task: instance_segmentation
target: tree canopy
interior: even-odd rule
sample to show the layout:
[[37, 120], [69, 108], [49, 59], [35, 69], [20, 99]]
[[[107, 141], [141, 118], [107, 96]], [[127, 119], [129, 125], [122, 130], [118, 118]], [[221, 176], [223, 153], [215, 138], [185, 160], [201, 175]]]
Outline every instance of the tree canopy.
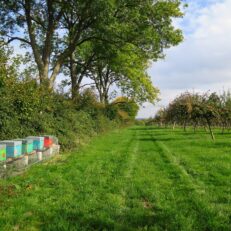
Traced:
[[[183, 17], [180, 6], [182, 1], [178, 0], [169, 1], [137, 0], [63, 0], [59, 1], [55, 0], [10, 0], [8, 1], [0, 0], [0, 36], [2, 41], [9, 44], [16, 40], [20, 41], [22, 45], [28, 48], [33, 59], [36, 65], [40, 83], [53, 88], [54, 84], [59, 73], [67, 74], [70, 81], [73, 96], [78, 95], [80, 87], [83, 79], [88, 78], [92, 79], [99, 93], [101, 100], [105, 102], [108, 101], [108, 91], [113, 82], [127, 95], [135, 98], [140, 101], [144, 101], [148, 100], [152, 102], [157, 96], [158, 91], [153, 86], [149, 76], [146, 71], [150, 61], [156, 61], [164, 56], [164, 49], [174, 46], [180, 43], [183, 39], [182, 32], [174, 27], [172, 21], [174, 18]], [[111, 79], [104, 85], [106, 81], [101, 81], [101, 78]], [[96, 69], [101, 70], [96, 72]]]

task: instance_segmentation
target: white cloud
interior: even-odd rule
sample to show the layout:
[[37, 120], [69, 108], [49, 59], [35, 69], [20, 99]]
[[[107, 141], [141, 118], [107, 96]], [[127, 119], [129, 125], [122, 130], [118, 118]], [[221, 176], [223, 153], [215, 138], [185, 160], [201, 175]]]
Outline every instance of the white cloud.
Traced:
[[146, 117], [153, 116], [156, 110], [162, 105], [166, 105], [177, 95], [181, 92], [194, 89], [196, 91], [206, 91], [210, 90], [220, 92], [223, 88], [227, 89], [231, 87], [231, 67], [230, 63], [231, 59], [231, 15], [230, 11], [231, 7], [231, 0], [216, 1], [212, 0], [205, 1], [203, 5], [199, 3], [203, 1], [190, 0], [189, 7], [186, 11], [186, 16], [180, 21], [177, 24], [181, 26], [185, 34], [185, 40], [182, 44], [167, 51], [166, 59], [157, 63], [153, 64], [149, 71], [154, 83], [161, 91], [161, 96], [162, 100], [155, 107], [151, 106], [146, 107], [149, 109], [141, 109], [139, 113], [139, 117]]

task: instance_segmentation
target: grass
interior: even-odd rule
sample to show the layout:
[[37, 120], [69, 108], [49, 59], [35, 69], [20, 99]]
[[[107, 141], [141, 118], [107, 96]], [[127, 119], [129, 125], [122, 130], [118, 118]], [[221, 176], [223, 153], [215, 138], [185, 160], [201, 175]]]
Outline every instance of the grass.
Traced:
[[175, 230], [230, 230], [231, 209], [230, 205], [231, 189], [231, 134], [216, 134], [216, 142], [211, 141], [210, 136], [202, 130], [195, 134], [191, 131], [185, 133], [178, 129], [174, 130], [149, 127], [135, 127], [114, 132], [96, 138], [86, 147], [77, 153], [72, 153], [60, 156], [48, 162], [33, 167], [22, 176], [0, 181], [0, 230], [26, 230], [30, 231], [37, 230]]

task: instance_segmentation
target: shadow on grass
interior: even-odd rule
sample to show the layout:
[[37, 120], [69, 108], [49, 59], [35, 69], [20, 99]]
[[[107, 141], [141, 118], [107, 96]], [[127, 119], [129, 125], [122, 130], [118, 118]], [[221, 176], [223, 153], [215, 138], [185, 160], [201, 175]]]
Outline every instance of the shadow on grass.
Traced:
[[194, 146], [197, 147], [201, 147], [207, 149], [205, 148], [220, 149], [227, 148], [231, 148], [231, 142], [223, 142], [215, 141], [215, 142], [211, 140], [209, 141], [211, 142], [206, 141], [203, 143], [195, 143]]
[[171, 212], [155, 208], [155, 211], [151, 211], [150, 210], [148, 214], [147, 211], [143, 211], [143, 213], [134, 213], [132, 210], [128, 211], [122, 215], [116, 214], [116, 212], [112, 213], [111, 216], [106, 218], [102, 217], [97, 217], [97, 214], [84, 214], [80, 212], [64, 210], [58, 210], [45, 220], [41, 224], [39, 228], [42, 230], [61, 230], [56, 224], [63, 224], [64, 230], [125, 230], [145, 230], [150, 227], [154, 228], [158, 230], [166, 230], [170, 227], [174, 229], [171, 230], [178, 230], [174, 228], [174, 214], [171, 214]]
[[152, 138], [148, 137], [150, 138], [141, 138], [136, 140], [143, 141], [154, 141], [152, 142], [157, 141], [175, 141], [179, 140], [182, 141], [182, 138], [173, 138], [175, 137], [169, 138]]
[[159, 130], [159, 128], [155, 127], [131, 127], [133, 128], [129, 128], [129, 130], [140, 131], [144, 131], [155, 130]]

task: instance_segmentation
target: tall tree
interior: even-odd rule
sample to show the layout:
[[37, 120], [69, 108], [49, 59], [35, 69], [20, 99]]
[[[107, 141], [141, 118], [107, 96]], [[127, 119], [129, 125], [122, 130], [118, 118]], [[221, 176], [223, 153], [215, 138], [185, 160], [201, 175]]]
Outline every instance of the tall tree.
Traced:
[[[1, 23], [0, 27], [1, 33], [1, 37], [8, 43], [18, 39], [20, 41], [25, 45], [30, 47], [32, 51], [34, 59], [37, 65], [41, 84], [42, 82], [49, 83], [50, 87], [52, 87], [56, 78], [60, 71], [64, 63], [71, 55], [75, 50], [77, 46], [92, 38], [92, 34], [91, 31], [95, 22], [101, 18], [101, 12], [105, 10], [104, 7], [107, 2], [106, 0], [104, 4], [98, 1], [88, 0], [72, 0], [68, 1], [64, 0], [42, 0], [38, 1], [34, 0], [10, 0], [8, 1], [0, 0], [0, 19]], [[71, 13], [74, 18], [73, 22], [68, 24], [67, 23]], [[67, 44], [67, 36], [70, 38]]]
[[[72, 76], [72, 90], [78, 90], [83, 77], [87, 76], [89, 68], [95, 67], [95, 74], [91, 76], [96, 84], [102, 101], [108, 101], [108, 94], [110, 86], [119, 80], [124, 83], [123, 86], [124, 91], [135, 87], [135, 82], [138, 82], [136, 92], [140, 91], [140, 96], [145, 95], [146, 89], [153, 90], [150, 86], [151, 82], [147, 77], [143, 78], [140, 76], [139, 81], [134, 81], [137, 76], [133, 75], [133, 80], [124, 77], [125, 75], [115, 71], [111, 64], [111, 59], [115, 59], [119, 51], [122, 58], [122, 53], [128, 57], [128, 49], [123, 48], [130, 48], [129, 54], [133, 56], [132, 52], [137, 51], [142, 55], [142, 61], [145, 57], [146, 63], [150, 60], [154, 61], [164, 57], [164, 48], [168, 48], [173, 45], [177, 45], [182, 39], [181, 31], [176, 29], [172, 25], [172, 18], [182, 16], [179, 7], [181, 1], [139, 1], [128, 1], [120, 0], [113, 4], [107, 9], [106, 22], [97, 24], [97, 31], [93, 37], [92, 43], [93, 49], [89, 49], [89, 47], [83, 46], [89, 54], [84, 51], [84, 56], [81, 57], [82, 51], [76, 52], [75, 56], [71, 56], [70, 72]], [[132, 65], [133, 59], [122, 59], [126, 62], [131, 62], [126, 65]], [[131, 87], [126, 88], [125, 83]], [[72, 92], [73, 96], [76, 93]]]
[[[82, 78], [76, 78], [76, 74], [79, 70], [84, 73], [82, 69], [76, 69], [75, 61], [78, 60], [77, 48], [86, 42], [91, 41], [102, 41], [106, 44], [113, 44], [118, 47], [122, 47], [128, 44], [132, 44], [142, 51], [149, 59], [154, 61], [164, 57], [163, 50], [177, 44], [182, 41], [182, 35], [180, 30], [173, 28], [172, 19], [183, 16], [180, 9], [181, 0], [175, 0], [171, 1], [133, 0], [61, 0], [10, 0], [8, 1], [0, 0], [1, 37], [8, 42], [18, 40], [31, 48], [38, 70], [41, 83], [48, 83], [52, 87], [57, 76], [65, 63], [69, 62], [72, 85], [76, 85]], [[85, 64], [89, 63], [89, 60], [84, 60]], [[77, 86], [72, 86], [73, 90]]]

